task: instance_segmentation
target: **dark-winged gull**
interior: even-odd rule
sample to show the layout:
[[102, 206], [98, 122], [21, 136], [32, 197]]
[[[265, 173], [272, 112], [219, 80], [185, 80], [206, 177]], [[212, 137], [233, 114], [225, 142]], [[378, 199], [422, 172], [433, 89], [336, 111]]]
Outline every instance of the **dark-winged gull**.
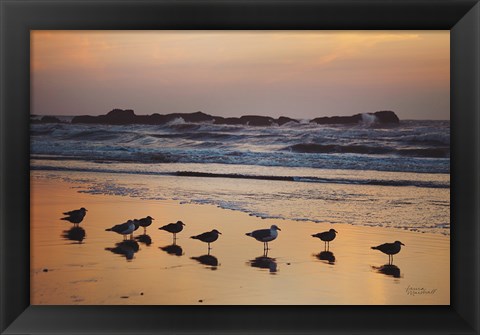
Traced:
[[147, 217], [139, 219], [138, 221], [139, 225], [140, 226], [144, 228], [144, 234], [146, 234], [146, 228], [152, 224], [152, 220], [154, 220], [155, 219], [150, 216], [147, 216]]
[[173, 234], [173, 238], [176, 239], [176, 234], [182, 231], [183, 230], [183, 226], [185, 226], [185, 225], [182, 221], [178, 221], [175, 223], [171, 223], [166, 225], [159, 228], [159, 230], [164, 230]]
[[402, 244], [403, 245], [405, 246], [402, 242], [398, 241], [396, 241], [392, 243], [384, 243], [384, 244], [373, 247], [371, 247], [371, 249], [378, 250], [388, 255], [389, 255], [389, 264], [392, 264], [393, 260], [393, 255], [399, 253], [401, 249]]
[[[139, 220], [135, 219], [131, 220], [133, 221], [134, 227], [134, 231], [138, 230], [139, 226], [140, 228]], [[133, 231], [130, 236], [131, 239], [133, 239]]]
[[127, 235], [131, 235], [135, 231], [135, 227], [139, 228], [134, 223], [135, 220], [128, 220], [127, 222], [120, 224], [114, 226], [110, 228], [107, 228], [106, 231], [113, 231], [119, 234], [125, 235], [123, 236], [125, 240]]
[[252, 232], [248, 233], [245, 235], [250, 236], [256, 239], [256, 240], [264, 243], [264, 250], [268, 250], [268, 242], [272, 241], [276, 239], [278, 235], [278, 231], [282, 229], [275, 225], [271, 225], [270, 229], [266, 229], [256, 230]]
[[210, 244], [218, 239], [218, 235], [221, 234], [218, 230], [214, 229], [212, 231], [203, 233], [195, 236], [191, 236], [192, 239], [197, 239], [203, 242], [208, 243], [208, 249], [210, 249]]
[[311, 235], [313, 237], [319, 238], [321, 240], [325, 242], [325, 249], [327, 249], [327, 243], [329, 249], [329, 242], [335, 239], [337, 233], [339, 233], [335, 230], [333, 229], [329, 229], [331, 230], [327, 231]]
[[65, 220], [77, 225], [82, 222], [86, 214], [87, 211], [88, 210], [82, 207], [82, 208], [79, 209], [66, 212], [62, 213], [67, 216], [62, 218], [61, 219], [61, 220]]

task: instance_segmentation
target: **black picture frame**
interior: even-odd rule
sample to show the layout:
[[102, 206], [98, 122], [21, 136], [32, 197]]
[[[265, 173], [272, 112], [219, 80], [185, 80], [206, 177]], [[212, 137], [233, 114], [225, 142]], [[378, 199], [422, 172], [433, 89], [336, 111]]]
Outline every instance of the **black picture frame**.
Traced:
[[[340, 0], [200, 1], [144, 1], [0, 0], [1, 48], [1, 76], [0, 227], [1, 247], [0, 328], [1, 334], [72, 333], [98, 334], [103, 333], [297, 333], [338, 333], [479, 334], [479, 203], [480, 112], [479, 108], [480, 56], [480, 4], [474, 0]], [[30, 253], [29, 218], [29, 115], [30, 111], [29, 50], [29, 32], [33, 29], [291, 29], [444, 29], [451, 31], [451, 298], [451, 306], [134, 306], [29, 306]]]

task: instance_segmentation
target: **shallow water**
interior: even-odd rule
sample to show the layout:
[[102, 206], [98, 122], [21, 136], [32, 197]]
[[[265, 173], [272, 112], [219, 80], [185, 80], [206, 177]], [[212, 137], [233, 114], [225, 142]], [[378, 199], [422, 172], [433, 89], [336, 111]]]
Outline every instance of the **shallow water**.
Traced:
[[[323, 243], [309, 235], [331, 228], [331, 224], [322, 222], [262, 219], [238, 211], [222, 209], [211, 205], [182, 204], [177, 200], [141, 199], [146, 190], [176, 188], [186, 190], [181, 184], [186, 178], [139, 176], [109, 176], [61, 172], [52, 173], [34, 171], [32, 175], [31, 210], [31, 304], [319, 304], [449, 304], [449, 237], [438, 234], [421, 233], [389, 228], [357, 226], [337, 222], [334, 227], [340, 232], [330, 246], [330, 254], [321, 253], [324, 249]], [[150, 214], [156, 219], [142, 240], [121, 245], [122, 237], [104, 229], [130, 218], [139, 218]], [[276, 223], [282, 230], [277, 240], [272, 243], [268, 255], [264, 257], [262, 244], [244, 234], [250, 231], [271, 226]], [[72, 223], [60, 220], [61, 212], [85, 206], [89, 210], [81, 225], [86, 237], [79, 242], [79, 231], [71, 233]], [[224, 187], [226, 196], [232, 187], [249, 189], [250, 184], [229, 179], [218, 184], [213, 179], [193, 178], [189, 181], [191, 192], [195, 193], [196, 183], [202, 183], [200, 189]], [[394, 260], [395, 267], [381, 267], [387, 263], [388, 256], [370, 249], [370, 246], [401, 239], [406, 245]], [[116, 192], [95, 194], [82, 192], [103, 178], [120, 189], [136, 189], [138, 194]], [[223, 233], [213, 245], [209, 256], [206, 244], [188, 237], [215, 228]], [[173, 248], [171, 234], [158, 230], [158, 226], [181, 220], [186, 223]], [[436, 291], [427, 294], [411, 295], [412, 288]], [[274, 199], [265, 199], [265, 208], [278, 206]], [[353, 203], [351, 199], [337, 205], [337, 211]], [[366, 212], [351, 215], [358, 220], [369, 216]], [[389, 211], [375, 214], [386, 217], [398, 215]], [[392, 192], [385, 192], [382, 196], [392, 198]], [[142, 235], [141, 229], [135, 234], [137, 238]], [[74, 184], [65, 180], [78, 180]], [[359, 212], [363, 205], [352, 212]]]
[[[307, 221], [337, 224], [344, 223], [365, 226], [390, 227], [420, 232], [437, 233], [448, 235], [450, 231], [450, 188], [372, 185], [359, 183], [316, 183], [273, 180], [187, 177], [179, 177], [168, 175], [143, 175], [76, 172], [39, 172], [34, 173], [40, 177], [52, 180], [63, 180], [79, 183], [79, 191], [84, 193], [126, 196], [149, 200], [175, 200], [182, 203], [203, 204], [210, 204], [226, 209], [238, 210], [257, 217], [287, 220]], [[323, 170], [315, 172], [327, 179], [383, 180], [394, 181], [418, 179], [418, 174], [414, 174], [368, 171]], [[444, 175], [423, 175], [422, 180], [434, 183], [449, 183], [449, 178]], [[298, 175], [312, 173], [303, 169], [293, 170], [289, 172]], [[216, 166], [217, 171], [221, 171], [221, 166]]]

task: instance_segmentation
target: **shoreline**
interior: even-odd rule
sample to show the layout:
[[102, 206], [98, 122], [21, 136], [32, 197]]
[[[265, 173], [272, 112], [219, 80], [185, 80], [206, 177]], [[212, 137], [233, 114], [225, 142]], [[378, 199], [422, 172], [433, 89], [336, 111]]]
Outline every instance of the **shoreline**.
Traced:
[[[450, 238], [439, 234], [413, 232], [392, 228], [369, 227], [338, 223], [331, 224], [257, 218], [238, 211], [222, 209], [213, 205], [183, 204], [174, 200], [147, 200], [126, 196], [79, 193], [80, 184], [56, 180], [51, 182], [33, 177], [31, 185], [31, 243], [32, 261], [31, 276], [31, 304], [208, 304], [219, 305], [252, 304], [333, 305], [338, 304], [369, 305], [449, 304]], [[114, 224], [123, 222], [127, 219], [152, 215], [156, 221], [146, 230], [152, 243], [148, 245], [139, 241], [139, 249], [130, 261], [124, 256], [110, 252], [122, 240], [121, 236], [104, 230]], [[90, 210], [81, 225], [87, 235], [81, 243], [68, 240], [61, 236], [71, 225], [58, 219], [61, 212], [82, 206]], [[282, 229], [277, 240], [272, 242], [267, 258], [262, 258], [262, 244], [246, 236], [246, 232], [267, 227], [275, 223]], [[395, 268], [384, 267], [389, 257], [369, 247], [398, 239], [406, 245], [394, 259]], [[309, 235], [331, 228], [340, 232], [330, 246], [335, 261], [322, 259], [323, 243]], [[180, 219], [187, 224], [176, 242], [182, 252], [172, 249], [171, 236], [157, 227]], [[206, 245], [188, 237], [214, 228], [223, 233], [213, 246], [209, 260]], [[424, 294], [408, 294], [422, 289], [434, 293]]]

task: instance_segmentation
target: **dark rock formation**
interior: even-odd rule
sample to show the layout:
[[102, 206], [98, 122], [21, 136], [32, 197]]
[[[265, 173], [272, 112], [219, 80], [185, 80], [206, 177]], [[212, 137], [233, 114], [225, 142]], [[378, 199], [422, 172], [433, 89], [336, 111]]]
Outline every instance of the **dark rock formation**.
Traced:
[[321, 117], [313, 119], [310, 121], [311, 123], [324, 124], [355, 124], [361, 122], [362, 120], [361, 114], [357, 114], [352, 116], [347, 116]]
[[289, 122], [294, 122], [298, 123], [300, 121], [286, 117], [280, 117], [279, 119], [275, 119], [271, 117], [250, 115], [246, 115], [239, 118], [233, 117], [226, 118], [220, 117], [214, 117], [214, 124], [237, 125], [264, 126], [270, 126], [274, 124], [282, 125]]
[[373, 113], [376, 117], [379, 122], [382, 123], [394, 123], [398, 124], [400, 120], [399, 119], [397, 115], [392, 111], [379, 111], [374, 113]]
[[111, 111], [104, 117], [106, 123], [111, 124], [115, 124], [119, 125], [130, 124], [135, 123], [136, 119], [136, 116], [133, 110], [128, 109], [128, 110], [115, 109]]
[[[238, 125], [261, 126], [283, 125], [289, 122], [293, 122], [297, 123], [300, 121], [286, 117], [281, 117], [277, 119], [265, 116], [249, 115], [238, 117], [226, 117], [213, 116], [202, 112], [188, 113], [156, 114], [148, 115], [135, 115], [133, 110], [114, 109], [105, 115], [95, 116], [84, 115], [82, 116], [77, 116], [72, 119], [72, 123], [101, 124], [121, 125], [130, 124], [138, 124], [159, 125], [167, 123], [180, 118], [189, 123], [212, 122], [210, 123], [225, 125]], [[362, 113], [351, 116], [322, 117], [309, 121], [320, 124], [356, 124], [363, 121]], [[382, 124], [386, 124], [390, 123], [395, 124], [400, 122], [398, 118], [393, 111], [380, 111], [373, 113], [367, 113], [375, 116], [375, 122]], [[61, 122], [59, 120], [50, 122]]]
[[298, 120], [287, 117], [281, 116], [283, 117], [278, 118], [275, 122], [280, 126], [290, 122], [299, 123], [299, 121]]
[[271, 126], [274, 121], [274, 119], [270, 117], [260, 116], [251, 115], [248, 115], [240, 117], [240, 119], [244, 125], [257, 126]]
[[240, 125], [242, 124], [240, 119], [239, 118], [231, 117], [227, 118], [221, 117], [214, 117], [214, 122], [215, 124], [234, 125]]
[[[344, 116], [324, 117], [316, 118], [309, 121], [319, 124], [355, 124], [360, 123], [364, 121], [362, 114], [356, 114], [352, 116]], [[367, 114], [375, 116], [375, 122], [381, 124], [388, 124], [386, 123], [399, 124], [399, 119], [396, 114], [392, 111], [379, 111], [374, 113], [367, 113]]]

